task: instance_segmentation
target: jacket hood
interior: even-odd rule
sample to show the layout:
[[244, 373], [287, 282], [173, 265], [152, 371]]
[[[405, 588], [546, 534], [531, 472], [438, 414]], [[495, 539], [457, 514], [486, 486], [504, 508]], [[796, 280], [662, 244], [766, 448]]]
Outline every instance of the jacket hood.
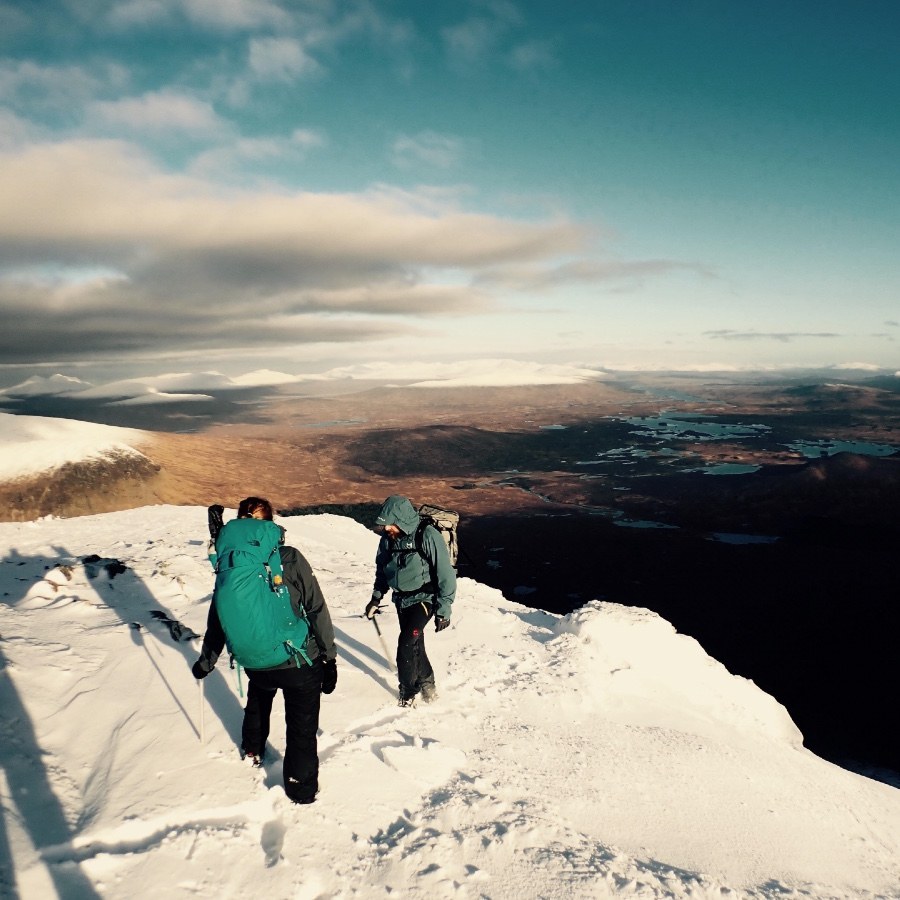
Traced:
[[408, 498], [397, 495], [392, 495], [386, 499], [375, 521], [377, 526], [395, 525], [408, 535], [415, 532], [419, 524], [420, 519], [417, 511]]

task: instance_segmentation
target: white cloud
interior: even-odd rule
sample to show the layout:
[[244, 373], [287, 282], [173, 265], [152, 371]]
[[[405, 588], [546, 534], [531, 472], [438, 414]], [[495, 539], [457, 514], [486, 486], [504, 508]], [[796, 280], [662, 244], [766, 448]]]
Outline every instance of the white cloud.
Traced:
[[729, 341], [760, 341], [764, 342], [771, 341], [783, 343], [789, 343], [793, 341], [812, 338], [819, 339], [834, 339], [841, 336], [835, 332], [758, 332], [752, 331], [744, 332], [726, 329], [703, 332], [705, 336], [715, 339]]
[[290, 23], [290, 14], [277, 3], [270, 0], [178, 0], [178, 5], [183, 7], [185, 14], [194, 21], [215, 28], [226, 28], [247, 29], [269, 27], [287, 27]]
[[37, 128], [33, 123], [17, 115], [10, 110], [0, 108], [0, 153], [9, 152], [23, 146], [28, 142], [35, 139]]
[[107, 16], [108, 23], [121, 28], [139, 27], [155, 24], [176, 24], [184, 19], [214, 31], [236, 31], [289, 26], [291, 16], [274, 0], [127, 0], [112, 4]]
[[30, 19], [19, 3], [7, 2], [2, 2], [0, 5], [0, 34], [4, 35], [8, 38], [17, 33], [25, 31], [30, 23]]
[[83, 66], [58, 66], [42, 65], [29, 60], [0, 63], [0, 95], [7, 104], [28, 117], [41, 112], [68, 113], [79, 109], [93, 97], [112, 88], [121, 89], [127, 81], [127, 72], [122, 66], [106, 64], [98, 67], [95, 71]]
[[[576, 248], [585, 237], [585, 229], [568, 221], [525, 222], [453, 209], [441, 210], [433, 197], [427, 197], [420, 212], [415, 193], [324, 194], [247, 191], [234, 196], [218, 196], [213, 186], [201, 180], [167, 174], [157, 169], [131, 145], [109, 141], [34, 146], [19, 154], [6, 154], [0, 173], [0, 236], [50, 244], [59, 253], [58, 243], [90, 244], [95, 265], [109, 265], [96, 257], [131, 258], [133, 245], [148, 259], [171, 248], [180, 254], [264, 250], [261, 258], [276, 264], [273, 253], [304, 268], [311, 263], [341, 270], [350, 259], [375, 265], [399, 263], [476, 266], [511, 258], [535, 256]], [[29, 217], [21, 217], [21, 208], [29, 208]], [[20, 250], [9, 261], [19, 262]], [[155, 251], [148, 255], [148, 240]]]
[[285, 82], [289, 83], [300, 77], [316, 76], [321, 70], [321, 66], [306, 50], [299, 40], [285, 37], [275, 38], [254, 38], [249, 43], [249, 66], [254, 75], [260, 79]]
[[194, 157], [190, 165], [190, 171], [195, 177], [239, 181], [245, 184], [261, 180], [258, 164], [303, 160], [308, 152], [326, 144], [326, 138], [320, 133], [313, 130], [296, 129], [289, 137], [241, 138], [207, 150]]
[[456, 65], [466, 65], [478, 62], [486, 58], [509, 32], [513, 28], [522, 24], [522, 18], [515, 4], [497, 1], [486, 5], [481, 15], [475, 15], [458, 24], [444, 28], [441, 33], [449, 56]]
[[297, 128], [292, 133], [290, 138], [292, 145], [305, 149], [318, 148], [327, 144], [327, 139], [322, 131], [315, 129], [301, 129]]
[[91, 104], [87, 110], [88, 118], [105, 125], [122, 126], [137, 133], [167, 133], [174, 131], [188, 134], [207, 135], [221, 134], [228, 129], [227, 123], [219, 117], [210, 103], [187, 94], [166, 90], [150, 92], [138, 97], [130, 97], [114, 101], [98, 101]]
[[510, 66], [514, 69], [521, 72], [544, 71], [551, 69], [558, 65], [555, 46], [552, 42], [544, 40], [535, 40], [518, 45], [511, 50], [508, 57]]
[[477, 283], [486, 287], [501, 287], [512, 290], [545, 292], [551, 289], [574, 284], [594, 284], [616, 282], [639, 282], [650, 277], [660, 277], [673, 272], [688, 271], [704, 277], [710, 277], [709, 269], [701, 266], [683, 263], [676, 260], [655, 259], [647, 260], [600, 260], [578, 259], [547, 265], [533, 265], [530, 261], [522, 264], [491, 267], [480, 274]]
[[108, 20], [113, 26], [126, 28], [134, 26], [143, 26], [163, 22], [170, 16], [172, 3], [165, 0], [127, 0], [115, 4], [109, 13]]
[[58, 264], [50, 263], [19, 267], [10, 267], [0, 270], [0, 282], [4, 282], [22, 287], [31, 286], [53, 291], [67, 292], [73, 289], [89, 289], [103, 286], [115, 281], [127, 280], [122, 273], [103, 266], [86, 266]]
[[471, 61], [485, 54], [494, 43], [497, 35], [496, 30], [492, 23], [485, 19], [478, 18], [444, 29], [442, 33], [447, 49], [453, 57]]
[[400, 168], [407, 168], [414, 165], [424, 164], [440, 169], [450, 169], [460, 163], [464, 149], [464, 142], [456, 137], [425, 130], [415, 135], [402, 135], [396, 138], [392, 146], [392, 158], [395, 165]]

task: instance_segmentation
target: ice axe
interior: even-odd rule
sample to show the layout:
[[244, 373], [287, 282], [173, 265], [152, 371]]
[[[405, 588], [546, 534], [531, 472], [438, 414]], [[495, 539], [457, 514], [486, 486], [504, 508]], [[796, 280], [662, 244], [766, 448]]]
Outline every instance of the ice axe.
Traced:
[[373, 624], [383, 650], [383, 652], [389, 668], [392, 672], [396, 671], [395, 665], [392, 661], [385, 641], [377, 621], [377, 613], [376, 613], [369, 617]]
[[199, 709], [200, 741], [203, 746], [206, 742], [205, 723], [205, 704], [203, 679], [198, 679], [199, 693], [199, 700], [200, 704]]

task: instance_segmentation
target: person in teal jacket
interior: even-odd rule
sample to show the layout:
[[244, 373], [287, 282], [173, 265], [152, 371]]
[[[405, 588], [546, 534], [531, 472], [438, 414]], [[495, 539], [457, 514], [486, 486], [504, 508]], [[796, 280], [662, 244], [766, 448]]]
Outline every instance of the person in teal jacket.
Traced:
[[436, 699], [435, 676], [426, 652], [424, 638], [425, 627], [434, 615], [436, 632], [440, 632], [449, 626], [452, 606], [456, 591], [456, 574], [443, 538], [434, 526], [423, 524], [417, 511], [409, 499], [396, 494], [386, 499], [376, 519], [375, 528], [382, 534], [375, 557], [376, 573], [371, 599], [364, 610], [369, 619], [379, 612], [382, 600], [390, 589], [398, 613], [400, 628], [397, 655], [400, 706], [411, 706], [419, 693], [426, 703]]
[[[302, 660], [284, 651], [282, 661], [259, 668], [245, 668], [248, 678], [247, 702], [242, 727], [241, 757], [255, 766], [263, 766], [269, 733], [272, 708], [278, 690], [282, 691], [285, 708], [286, 745], [283, 766], [284, 791], [292, 802], [300, 804], [314, 803], [317, 794], [319, 766], [317, 740], [320, 711], [320, 694], [332, 694], [337, 684], [336, 650], [331, 616], [318, 582], [308, 561], [298, 549], [284, 545], [283, 529], [274, 524], [272, 504], [264, 498], [249, 497], [241, 502], [235, 523], [248, 519], [259, 520], [260, 536], [267, 531], [277, 535], [272, 545], [277, 548], [271, 562], [274, 573], [281, 574], [296, 616], [306, 618], [310, 630], [303, 647]], [[226, 644], [226, 630], [220, 618], [215, 591], [208, 611], [207, 626], [199, 658], [191, 668], [196, 679], [202, 679], [212, 672]], [[215, 567], [222, 540], [214, 544], [210, 560]]]

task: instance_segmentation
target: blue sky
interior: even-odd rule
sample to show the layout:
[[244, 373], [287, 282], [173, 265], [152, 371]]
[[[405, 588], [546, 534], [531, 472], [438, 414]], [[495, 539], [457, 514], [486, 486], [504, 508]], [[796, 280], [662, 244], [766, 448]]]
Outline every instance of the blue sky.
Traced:
[[38, 1], [0, 5], [0, 383], [53, 370], [84, 377], [211, 369], [234, 375], [263, 366], [296, 374], [361, 362], [430, 358], [506, 357], [630, 369], [861, 366], [900, 369], [900, 202], [900, 6], [891, 0], [790, 2], [596, 0], [592, 2], [241, 0]]

